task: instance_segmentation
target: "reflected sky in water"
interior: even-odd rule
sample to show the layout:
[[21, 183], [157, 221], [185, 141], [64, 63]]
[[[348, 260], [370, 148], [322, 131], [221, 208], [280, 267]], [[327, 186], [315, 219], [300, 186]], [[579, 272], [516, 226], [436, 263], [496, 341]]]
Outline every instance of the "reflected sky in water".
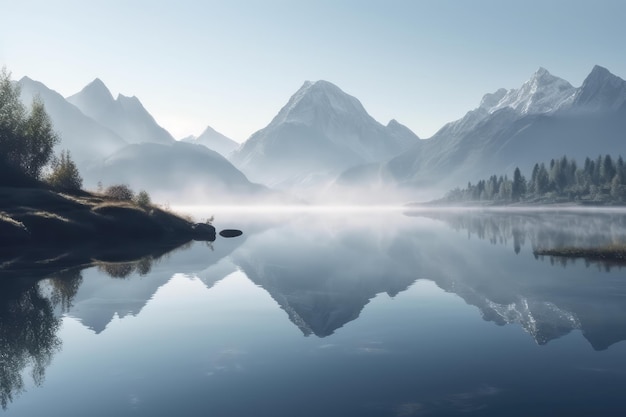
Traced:
[[[626, 381], [626, 268], [577, 261], [566, 263], [533, 256], [534, 246], [624, 238], [622, 216], [516, 215], [387, 212], [326, 214], [301, 212], [292, 215], [240, 217], [216, 213], [216, 224], [245, 230], [239, 239], [219, 239], [211, 246], [198, 242], [160, 258], [123, 265], [101, 264], [63, 277], [58, 274], [40, 282], [28, 295], [6, 295], [0, 319], [3, 350], [21, 356], [22, 387], [11, 385], [16, 371], [3, 359], [2, 391], [14, 393], [2, 414], [9, 416], [168, 416], [172, 415], [259, 416], [290, 416], [553, 415], [557, 413], [618, 415], [626, 409], [621, 399]], [[43, 315], [49, 324], [42, 337], [18, 340], [7, 326], [20, 320], [25, 329], [35, 326], [29, 315], [42, 299], [49, 307]], [[33, 379], [27, 352], [48, 360], [42, 380]]]

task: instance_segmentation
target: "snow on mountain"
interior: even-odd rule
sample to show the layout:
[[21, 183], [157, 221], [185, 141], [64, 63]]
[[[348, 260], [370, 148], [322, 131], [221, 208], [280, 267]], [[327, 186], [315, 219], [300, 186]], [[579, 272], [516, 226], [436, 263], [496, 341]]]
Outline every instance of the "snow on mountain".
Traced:
[[98, 160], [127, 145], [126, 141], [112, 130], [100, 124], [85, 114], [55, 91], [50, 89], [40, 82], [31, 79], [24, 76], [18, 83], [21, 90], [21, 98], [25, 105], [29, 106], [34, 97], [38, 97], [43, 101], [45, 108], [51, 119], [54, 129], [59, 135], [61, 142], [56, 148], [57, 152], [62, 149], [69, 149], [74, 160], [81, 169]]
[[547, 161], [564, 155], [581, 160], [588, 156], [609, 153], [614, 154], [623, 148], [623, 133], [626, 129], [626, 82], [603, 68], [596, 66], [578, 89], [566, 81], [551, 74], [541, 67], [520, 88], [508, 90], [502, 89], [484, 96], [478, 108], [470, 111], [461, 119], [446, 124], [431, 138], [417, 142], [406, 151], [378, 166], [366, 165], [346, 171], [338, 179], [338, 183], [367, 186], [381, 182], [423, 187], [439, 185], [443, 188], [465, 185], [468, 180], [475, 181], [495, 173], [511, 175], [516, 166], [528, 175], [535, 162]]
[[407, 134], [406, 130], [393, 123], [387, 128], [372, 118], [356, 98], [347, 94], [330, 82], [324, 81], [311, 82], [307, 81], [290, 99], [268, 126], [253, 134], [240, 148], [232, 153], [231, 160], [250, 177], [266, 184], [283, 186], [300, 185], [304, 181], [323, 182], [350, 166], [384, 160], [408, 148], [417, 136]]
[[166, 130], [161, 127], [147, 111], [136, 97], [129, 97], [119, 94], [115, 100], [109, 90], [100, 79], [95, 79], [78, 93], [68, 97], [67, 101], [75, 105], [86, 115], [115, 132], [129, 143], [135, 143], [148, 142], [166, 144], [173, 143], [174, 139]]
[[181, 139], [181, 142], [193, 143], [205, 146], [208, 148], [217, 152], [223, 156], [226, 157], [235, 149], [240, 145], [231, 139], [220, 133], [209, 126], [197, 137], [192, 135]]
[[[569, 100], [571, 100], [577, 90], [568, 82], [551, 74], [545, 68], [539, 68], [528, 81], [527, 81], [518, 89], [509, 90], [496, 104], [488, 108], [488, 113], [493, 113], [498, 110], [506, 107], [511, 108], [522, 114], [529, 114], [548, 113], [558, 109]], [[486, 104], [485, 97], [480, 105]], [[498, 90], [497, 94], [502, 90]]]
[[568, 82], [551, 74], [545, 68], [539, 68], [520, 88], [507, 90], [502, 88], [493, 93], [485, 94], [477, 108], [468, 112], [462, 119], [448, 123], [437, 132], [435, 136], [450, 136], [457, 137], [461, 136], [477, 126], [482, 121], [499, 110], [506, 109], [512, 110], [519, 115], [550, 113], [555, 111], [571, 102], [577, 90]]

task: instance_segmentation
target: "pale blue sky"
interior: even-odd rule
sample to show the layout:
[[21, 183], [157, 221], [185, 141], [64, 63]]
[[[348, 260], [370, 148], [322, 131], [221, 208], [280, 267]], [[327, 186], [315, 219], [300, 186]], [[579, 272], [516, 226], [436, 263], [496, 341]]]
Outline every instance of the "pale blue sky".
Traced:
[[421, 137], [428, 137], [446, 122], [458, 118], [478, 104], [483, 94], [501, 87], [517, 88], [540, 66], [578, 86], [596, 63], [626, 79], [626, 0], [563, 0], [521, 1], [489, 0], [376, 1], [358, 0], [299, 0], [159, 1], [119, 0], [65, 1], [1, 0], [0, 65], [6, 65], [16, 79], [29, 75], [68, 97], [99, 76], [114, 94], [137, 95], [156, 120], [178, 138], [188, 134], [199, 134], [207, 124], [239, 142], [266, 125], [305, 80], [326, 79], [359, 99], [372, 116], [385, 125], [392, 117], [411, 128]]

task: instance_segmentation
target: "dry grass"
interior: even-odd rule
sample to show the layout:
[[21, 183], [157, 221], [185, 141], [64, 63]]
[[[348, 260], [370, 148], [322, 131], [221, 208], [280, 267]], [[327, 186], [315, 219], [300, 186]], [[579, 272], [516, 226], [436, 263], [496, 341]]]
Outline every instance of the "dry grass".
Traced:
[[5, 213], [4, 212], [0, 212], [0, 222], [4, 222], [9, 224], [10, 225], [15, 227], [19, 227], [23, 228], [24, 227], [23, 223], [20, 222], [12, 218]]
[[87, 192], [67, 193], [60, 194], [44, 188], [24, 189], [20, 188], [0, 187], [0, 246], [7, 246], [28, 241], [51, 244], [97, 241], [128, 241], [168, 239], [180, 242], [187, 239], [211, 239], [210, 233], [205, 237], [206, 231], [199, 235], [198, 229], [194, 228], [192, 219], [153, 205], [142, 206], [132, 201], [122, 201]]

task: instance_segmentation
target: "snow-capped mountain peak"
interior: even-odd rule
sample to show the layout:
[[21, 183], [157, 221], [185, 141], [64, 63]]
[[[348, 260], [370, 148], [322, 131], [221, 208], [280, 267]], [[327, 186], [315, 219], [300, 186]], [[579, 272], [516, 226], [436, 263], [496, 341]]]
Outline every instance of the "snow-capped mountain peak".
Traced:
[[359, 100], [342, 91], [340, 88], [328, 81], [320, 80], [318, 81], [305, 81], [301, 88], [293, 95], [285, 106], [280, 111], [271, 124], [290, 123], [301, 123], [307, 125], [312, 125], [329, 118], [331, 114], [348, 114], [357, 115], [367, 114]]
[[488, 93], [484, 95], [481, 101], [479, 108], [482, 108], [488, 110], [498, 105], [498, 104], [504, 97], [508, 91], [504, 88], [499, 88], [496, 92], [492, 93]]
[[[488, 109], [488, 113], [493, 113], [498, 110], [507, 107], [511, 108], [522, 114], [529, 114], [548, 113], [558, 109], [565, 103], [571, 100], [576, 90], [570, 83], [549, 73], [545, 68], [541, 67], [518, 89], [514, 89], [508, 90], [496, 104]], [[489, 103], [503, 90], [498, 90], [495, 96], [484, 97], [481, 108], [486, 99]]]

